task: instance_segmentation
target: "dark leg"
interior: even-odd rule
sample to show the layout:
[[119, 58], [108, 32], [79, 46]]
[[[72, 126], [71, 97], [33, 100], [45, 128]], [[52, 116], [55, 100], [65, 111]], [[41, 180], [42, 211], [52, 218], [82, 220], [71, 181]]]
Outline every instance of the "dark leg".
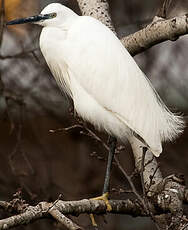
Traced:
[[109, 146], [109, 152], [108, 156], [107, 165], [104, 184], [103, 190], [103, 194], [107, 193], [109, 190], [110, 175], [111, 171], [112, 164], [115, 152], [115, 151], [117, 140], [115, 137], [109, 136], [108, 144]]
[[[115, 137], [109, 136], [108, 144], [109, 146], [109, 152], [108, 156], [106, 172], [105, 177], [104, 185], [103, 189], [103, 193], [102, 196], [94, 198], [91, 199], [96, 200], [102, 200], [106, 203], [107, 209], [109, 212], [113, 209], [112, 208], [108, 200], [108, 194], [109, 188], [110, 176], [112, 164], [115, 152], [115, 151], [117, 140]], [[97, 230], [97, 223], [95, 222], [94, 215], [92, 214], [90, 214], [90, 219], [91, 217], [92, 224], [95, 228]]]

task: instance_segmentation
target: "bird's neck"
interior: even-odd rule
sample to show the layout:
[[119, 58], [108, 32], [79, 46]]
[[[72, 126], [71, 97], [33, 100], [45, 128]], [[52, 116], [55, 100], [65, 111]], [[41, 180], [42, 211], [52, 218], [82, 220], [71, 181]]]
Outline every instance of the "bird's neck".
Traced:
[[64, 30], [68, 30], [74, 23], [78, 18], [79, 16], [75, 14], [75, 15], [70, 16], [66, 18], [65, 17], [65, 21], [64, 19], [63, 22], [59, 25], [59, 29], [60, 28]]

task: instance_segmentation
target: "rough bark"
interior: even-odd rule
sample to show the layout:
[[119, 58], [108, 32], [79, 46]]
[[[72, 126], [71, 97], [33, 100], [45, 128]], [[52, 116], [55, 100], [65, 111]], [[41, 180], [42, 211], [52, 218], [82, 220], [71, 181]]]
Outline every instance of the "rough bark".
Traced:
[[[69, 229], [82, 229], [68, 218], [64, 216], [68, 214], [77, 215], [84, 213], [102, 214], [106, 214], [106, 205], [104, 201], [92, 200], [85, 199], [78, 201], [66, 201], [58, 200], [53, 203], [42, 202], [35, 206], [29, 206], [25, 204], [21, 201], [19, 206], [14, 207], [14, 202], [8, 202], [0, 201], [0, 207], [7, 211], [21, 212], [21, 214], [16, 215], [0, 220], [0, 229], [7, 229], [32, 222], [42, 218], [48, 218], [52, 217], [65, 226]], [[135, 201], [127, 200], [111, 200], [110, 203], [112, 207], [112, 211], [109, 213], [118, 214], [126, 214], [134, 216], [147, 216], [143, 209], [141, 205], [138, 201], [134, 200]]]
[[179, 37], [184, 35], [188, 33], [188, 15], [183, 15], [181, 16], [172, 18], [167, 20], [162, 18], [158, 18], [141, 30], [135, 33], [121, 39], [121, 40], [123, 44], [133, 56], [144, 51], [149, 48], [160, 43], [168, 40], [172, 41], [176, 41]]

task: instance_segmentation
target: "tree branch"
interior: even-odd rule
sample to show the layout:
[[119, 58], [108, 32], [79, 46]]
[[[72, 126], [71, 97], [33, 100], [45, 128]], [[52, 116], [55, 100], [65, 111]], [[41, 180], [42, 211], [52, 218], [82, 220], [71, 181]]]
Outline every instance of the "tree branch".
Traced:
[[161, 18], [157, 21], [155, 21], [148, 25], [143, 29], [121, 39], [121, 41], [123, 44], [131, 54], [133, 56], [144, 51], [153, 46], [162, 42], [169, 40], [174, 41], [178, 39], [179, 37], [184, 35], [188, 33], [188, 16], [187, 14], [182, 16], [176, 17], [166, 20], [162, 18]]
[[82, 228], [77, 225], [78, 224], [73, 223], [70, 219], [65, 216], [56, 208], [53, 208], [49, 210], [49, 212], [54, 219], [56, 219], [60, 224], [64, 225], [67, 229], [74, 230], [81, 230]]
[[[64, 216], [68, 214], [77, 215], [84, 213], [102, 214], [106, 214], [106, 204], [102, 201], [85, 199], [77, 201], [65, 201], [59, 200], [53, 203], [42, 202], [35, 206], [28, 206], [22, 211], [23, 213], [0, 220], [0, 229], [7, 229], [32, 222], [42, 218], [49, 218], [51, 214], [51, 216], [64, 225], [70, 229], [82, 229], [71, 221], [71, 220]], [[110, 200], [110, 204], [112, 207], [112, 211], [109, 213], [118, 214], [126, 214], [134, 216], [146, 216], [145, 212], [143, 211], [142, 206], [138, 201], [124, 200]], [[8, 202], [0, 201], [0, 207], [6, 210], [11, 210], [11, 203]]]
[[109, 13], [109, 8], [108, 1], [106, 0], [77, 0], [78, 4], [83, 15], [91, 16], [99, 20], [107, 26], [114, 32], [115, 32], [115, 29], [112, 22], [111, 17]]

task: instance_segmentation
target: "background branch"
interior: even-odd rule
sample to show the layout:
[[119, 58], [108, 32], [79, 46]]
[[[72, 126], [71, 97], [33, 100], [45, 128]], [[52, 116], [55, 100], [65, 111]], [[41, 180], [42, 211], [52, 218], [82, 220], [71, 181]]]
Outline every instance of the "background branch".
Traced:
[[184, 35], [188, 33], [188, 15], [182, 15], [184, 16], [175, 17], [167, 20], [162, 18], [158, 18], [151, 23], [141, 30], [136, 32], [137, 33], [132, 34], [121, 39], [121, 40], [123, 44], [131, 54], [133, 56], [146, 50], [151, 47], [160, 43], [168, 40], [173, 41], [177, 40], [179, 37]]

